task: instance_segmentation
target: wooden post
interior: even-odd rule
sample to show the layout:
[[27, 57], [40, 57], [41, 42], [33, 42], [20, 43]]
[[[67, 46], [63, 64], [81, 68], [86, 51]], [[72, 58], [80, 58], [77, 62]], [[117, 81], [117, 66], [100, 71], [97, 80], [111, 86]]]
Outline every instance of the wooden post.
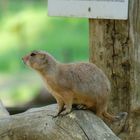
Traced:
[[140, 86], [140, 0], [129, 0], [129, 18], [127, 21], [113, 20], [95, 20], [91, 19], [89, 20], [90, 42], [90, 61], [94, 63], [104, 70], [110, 79], [112, 84], [112, 92], [110, 100], [109, 108], [114, 114], [121, 111], [125, 111], [129, 113], [129, 117], [125, 129], [120, 133], [121, 139], [138, 140], [140, 137], [140, 122], [140, 117], [138, 117], [140, 114]]

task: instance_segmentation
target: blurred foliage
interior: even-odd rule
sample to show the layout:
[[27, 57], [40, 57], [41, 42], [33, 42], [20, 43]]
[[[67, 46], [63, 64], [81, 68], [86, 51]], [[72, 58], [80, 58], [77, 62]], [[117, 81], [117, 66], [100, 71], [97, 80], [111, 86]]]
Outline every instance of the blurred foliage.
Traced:
[[18, 0], [7, 1], [7, 9], [5, 14], [4, 11], [2, 16], [1, 14], [0, 21], [0, 58], [1, 56], [0, 63], [0, 71], [8, 72], [13, 71], [11, 72], [16, 72], [23, 69], [23, 66], [21, 62], [21, 57], [27, 52], [31, 50], [41, 49], [45, 50], [49, 52], [61, 61], [68, 61], [87, 60], [88, 56], [87, 41], [88, 43], [87, 30], [88, 27], [87, 22], [88, 21], [81, 19], [61, 18], [47, 17], [47, 6], [43, 0], [41, 1], [22, 0], [18, 1]]
[[[51, 53], [57, 59], [63, 62], [70, 62], [82, 60], [87, 61], [88, 59], [88, 23], [86, 19], [69, 18], [55, 17], [47, 17], [47, 2], [44, 0], [1, 0], [0, 3], [0, 73], [7, 73], [13, 75], [19, 74], [20, 75], [25, 75], [22, 73], [28, 73], [27, 68], [23, 64], [21, 60], [22, 56], [31, 51], [32, 50], [45, 50]], [[8, 91], [3, 90], [2, 92], [0, 88], [0, 97], [8, 98], [6, 94], [10, 93], [10, 97], [15, 99], [19, 101], [25, 98], [28, 94], [25, 93], [30, 93], [29, 95], [32, 95], [29, 88], [25, 87], [26, 83], [20, 85], [22, 86], [17, 87], [12, 90]], [[38, 89], [39, 91], [39, 85], [37, 89], [34, 85], [32, 92], [34, 92]], [[1, 77], [0, 82], [4, 80]], [[17, 77], [16, 75], [12, 77]]]

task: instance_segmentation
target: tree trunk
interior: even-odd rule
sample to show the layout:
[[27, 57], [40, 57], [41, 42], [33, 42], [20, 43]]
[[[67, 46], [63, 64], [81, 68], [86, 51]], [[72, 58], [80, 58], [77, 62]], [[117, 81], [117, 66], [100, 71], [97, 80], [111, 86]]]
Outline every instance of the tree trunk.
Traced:
[[[139, 95], [140, 89], [140, 0], [130, 0], [129, 3], [129, 18], [127, 21], [113, 20], [95, 20], [91, 19], [89, 20], [90, 40], [90, 61], [97, 65], [107, 74], [111, 81], [112, 85], [112, 91], [110, 99], [109, 109], [114, 113], [120, 112], [121, 111], [125, 111], [129, 113], [129, 117], [126, 124], [124, 129], [120, 133], [120, 137], [124, 140], [136, 140], [140, 139], [140, 93]], [[136, 112], [138, 113], [133, 113]]]
[[5, 118], [1, 117], [0, 118], [0, 140], [121, 140], [117, 137], [116, 137], [103, 121], [91, 112], [89, 111], [84, 111], [80, 110], [78, 111], [74, 111], [70, 114], [63, 117], [59, 117], [55, 118], [51, 117], [56, 113], [56, 106], [54, 105], [50, 105], [50, 106], [39, 108], [28, 110], [27, 112], [20, 114], [9, 116], [4, 109], [1, 110], [3, 110], [1, 114], [5, 114]]

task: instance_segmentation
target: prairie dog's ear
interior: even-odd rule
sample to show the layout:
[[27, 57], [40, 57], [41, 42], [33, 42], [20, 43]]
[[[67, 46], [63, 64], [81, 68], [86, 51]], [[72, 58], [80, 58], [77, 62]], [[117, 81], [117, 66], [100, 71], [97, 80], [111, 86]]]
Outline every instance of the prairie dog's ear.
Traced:
[[47, 54], [41, 53], [39, 54], [38, 55], [39, 61], [43, 64], [49, 63], [48, 62], [48, 57], [45, 55]]
[[46, 57], [46, 55], [42, 53], [39, 53], [38, 56], [40, 59], [45, 59]]

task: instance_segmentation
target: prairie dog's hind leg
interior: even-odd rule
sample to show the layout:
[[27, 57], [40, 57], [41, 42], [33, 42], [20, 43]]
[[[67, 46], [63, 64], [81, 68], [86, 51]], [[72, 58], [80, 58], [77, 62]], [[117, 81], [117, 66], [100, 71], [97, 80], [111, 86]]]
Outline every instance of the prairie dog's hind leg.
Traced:
[[96, 115], [102, 119], [103, 120], [104, 119], [103, 114], [104, 113], [100, 110], [97, 110], [96, 113]]
[[86, 110], [87, 108], [87, 106], [82, 104], [78, 104], [77, 106], [76, 104], [76, 109], [79, 110]]

